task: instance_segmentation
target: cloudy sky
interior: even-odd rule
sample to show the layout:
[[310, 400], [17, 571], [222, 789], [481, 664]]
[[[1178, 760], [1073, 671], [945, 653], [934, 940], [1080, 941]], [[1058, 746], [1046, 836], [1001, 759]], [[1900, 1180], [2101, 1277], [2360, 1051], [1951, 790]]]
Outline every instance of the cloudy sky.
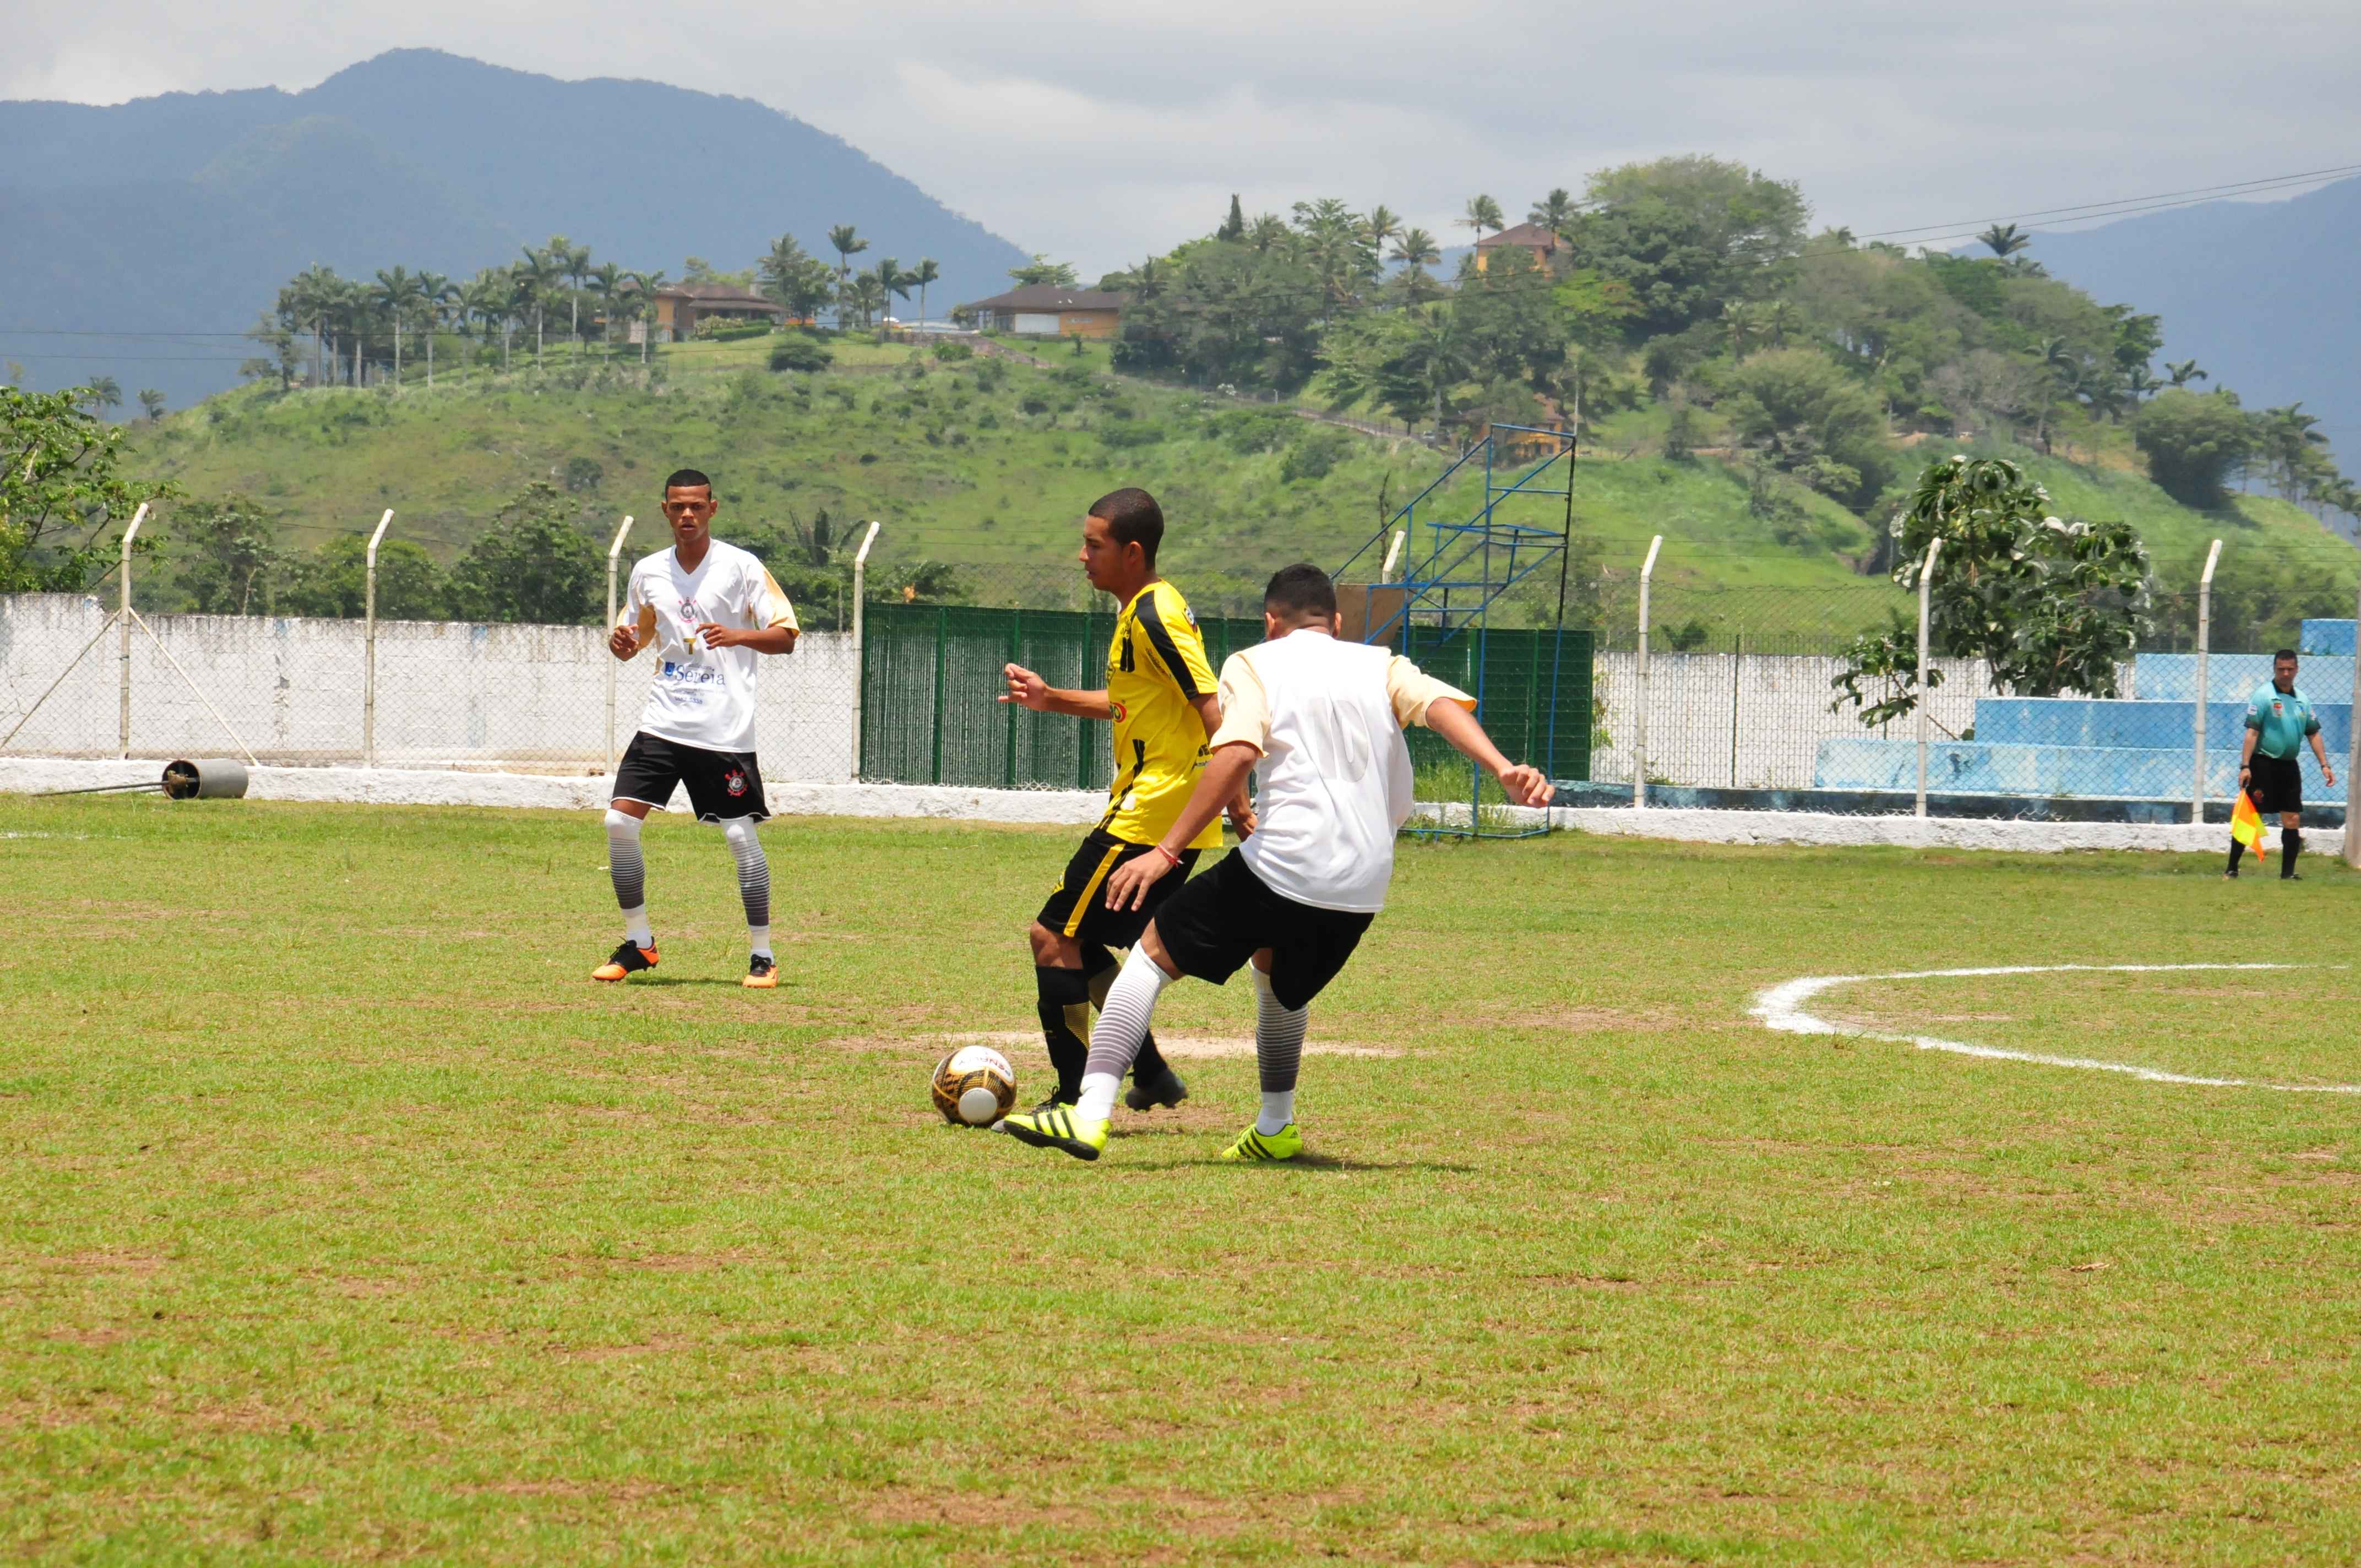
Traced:
[[1233, 0], [1172, 5], [906, 2], [885, 12], [792, 0], [653, 6], [598, 0], [415, 0], [398, 7], [320, 6], [315, 0], [89, 0], [26, 7], [0, 60], [0, 96], [109, 103], [163, 92], [311, 83], [390, 47], [427, 46], [560, 76], [634, 75], [755, 98], [841, 136], [1005, 236], [1096, 273], [1210, 228], [1235, 190], [1252, 213], [1319, 193], [1389, 205], [1453, 243], [1466, 196], [1488, 192], [1517, 217], [1540, 192], [1620, 161], [1674, 152], [1711, 151], [1801, 181], [1821, 221], [1869, 233], [1975, 221], [2361, 161], [2361, 6], [2349, 0], [1999, 0], [1936, 9], [1882, 0], [1659, 0], [1655, 4]]

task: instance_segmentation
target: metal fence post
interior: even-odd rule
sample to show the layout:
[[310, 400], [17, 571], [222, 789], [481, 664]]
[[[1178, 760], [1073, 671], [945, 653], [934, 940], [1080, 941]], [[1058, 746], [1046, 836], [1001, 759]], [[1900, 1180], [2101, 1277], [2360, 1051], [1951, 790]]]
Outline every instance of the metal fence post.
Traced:
[[[607, 559], [607, 584], [605, 636], [610, 638], [617, 624], [617, 576], [620, 553], [633, 524], [633, 517], [627, 514], [623, 518], [611, 542]], [[618, 694], [618, 663], [609, 649], [605, 675], [605, 714], [604, 750], [607, 771], [611, 774], [616, 765], [615, 728]]]
[[1653, 573], [1663, 542], [1663, 535], [1653, 536], [1640, 576], [1636, 677], [1637, 697], [1634, 718], [1634, 751], [1633, 807], [1645, 808], [1647, 802], [1647, 760], [1648, 714], [1650, 692], [1649, 621]]
[[1741, 693], [1743, 651], [1742, 630], [1734, 630], [1733, 634], [1732, 702], [1731, 706], [1729, 782], [1731, 788], [1737, 787], [1741, 712]]
[[850, 781], [858, 782], [862, 776], [862, 751], [864, 739], [865, 658], [864, 614], [866, 562], [882, 523], [872, 520], [856, 554], [853, 573], [852, 638], [853, 688], [851, 727], [851, 758], [849, 773]]
[[948, 609], [938, 607], [934, 672], [932, 715], [932, 745], [929, 782], [938, 785], [941, 783], [948, 628]]
[[379, 546], [394, 513], [393, 509], [386, 509], [367, 543], [365, 554], [365, 598], [363, 762], [365, 767], [376, 766], [375, 722], [377, 685], [376, 667], [377, 568]]
[[131, 636], [133, 624], [131, 602], [131, 563], [133, 542], [149, 510], [145, 502], [138, 507], [121, 541], [119, 619], [120, 628], [119, 682], [119, 746], [121, 758], [128, 759], [130, 750], [132, 690], [131, 685]]
[[2190, 825], [2202, 826], [2206, 786], [2206, 757], [2209, 700], [2210, 590], [2224, 543], [2218, 538], [2213, 541], [2201, 577], [2196, 626], [2196, 673], [2192, 732], [2193, 764]]
[[2346, 822], [2343, 854], [2348, 865], [2361, 870], [2361, 592], [2357, 592], [2356, 612], [2356, 639], [2355, 654], [2354, 707], [2349, 710], [2348, 764], [2346, 779]]
[[1922, 571], [1919, 593], [1917, 654], [1918, 699], [1916, 705], [1916, 781], [1915, 816], [1923, 818], [1927, 816], [1927, 782], [1931, 698], [1930, 617], [1931, 583], [1942, 541], [1939, 534], [1932, 540]]

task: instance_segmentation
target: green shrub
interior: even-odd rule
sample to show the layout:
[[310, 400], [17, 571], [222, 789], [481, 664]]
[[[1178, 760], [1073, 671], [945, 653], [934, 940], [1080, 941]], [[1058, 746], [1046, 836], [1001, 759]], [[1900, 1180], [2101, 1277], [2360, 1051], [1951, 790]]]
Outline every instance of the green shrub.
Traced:
[[946, 362], [966, 360], [974, 356], [974, 347], [968, 343], [950, 340], [944, 340], [937, 343], [934, 349], [934, 356], [938, 360]]
[[1281, 465], [1281, 479], [1289, 483], [1323, 478], [1347, 454], [1354, 437], [1334, 426], [1313, 425], [1288, 448]]
[[771, 348], [768, 357], [768, 367], [774, 372], [791, 371], [818, 372], [826, 370], [833, 364], [832, 354], [828, 345], [806, 334], [798, 333], [787, 335]]
[[1130, 421], [1102, 424], [1096, 433], [1101, 443], [1111, 449], [1133, 449], [1154, 444], [1165, 440], [1166, 433], [1162, 427], [1151, 422]]

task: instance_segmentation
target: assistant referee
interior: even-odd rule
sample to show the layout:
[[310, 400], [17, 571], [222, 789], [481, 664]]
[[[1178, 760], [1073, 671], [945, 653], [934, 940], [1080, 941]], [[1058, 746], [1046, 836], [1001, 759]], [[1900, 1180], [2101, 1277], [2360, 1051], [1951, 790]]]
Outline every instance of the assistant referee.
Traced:
[[[2335, 775], [2321, 738], [2321, 726], [2312, 702], [2297, 689], [2298, 654], [2291, 649], [2280, 649], [2274, 655], [2273, 680], [2256, 690], [2246, 710], [2239, 784], [2241, 791], [2252, 796], [2258, 813], [2279, 813], [2282, 828], [2281, 880], [2299, 880], [2295, 864], [2301, 850], [2301, 748], [2308, 738], [2328, 785], [2334, 786]], [[2225, 876], [2235, 879], [2245, 845], [2233, 838]]]

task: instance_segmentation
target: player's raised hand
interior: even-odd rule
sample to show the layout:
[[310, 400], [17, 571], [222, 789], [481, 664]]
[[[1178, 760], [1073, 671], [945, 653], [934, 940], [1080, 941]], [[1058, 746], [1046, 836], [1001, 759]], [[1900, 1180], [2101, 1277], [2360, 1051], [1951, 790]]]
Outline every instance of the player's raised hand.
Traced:
[[1136, 856], [1117, 866], [1106, 883], [1106, 905], [1112, 912], [1139, 908], [1148, 888], [1175, 868], [1173, 862], [1159, 850], [1152, 848], [1148, 852]]
[[1510, 803], [1521, 806], [1540, 806], [1548, 805], [1554, 795], [1554, 788], [1540, 770], [1530, 765], [1519, 764], [1506, 769], [1499, 776], [1500, 784]]
[[1041, 676], [1030, 670], [1013, 662], [1004, 666], [1009, 690], [999, 700], [1005, 703], [1015, 703], [1035, 711], [1045, 711], [1049, 707], [1050, 689]]
[[618, 659], [627, 660], [634, 656], [639, 650], [639, 642], [635, 630], [628, 625], [618, 625], [611, 630], [609, 643], [610, 651]]
[[1231, 829], [1241, 841], [1248, 838], [1257, 829], [1258, 819], [1248, 798], [1242, 794], [1224, 809]]

